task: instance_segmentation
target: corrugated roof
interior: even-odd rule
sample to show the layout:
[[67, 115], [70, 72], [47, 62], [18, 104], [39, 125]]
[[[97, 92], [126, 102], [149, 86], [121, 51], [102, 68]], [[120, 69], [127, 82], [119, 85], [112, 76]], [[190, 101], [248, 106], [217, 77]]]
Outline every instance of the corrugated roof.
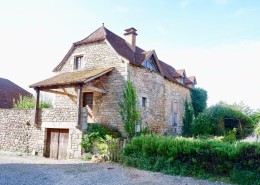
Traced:
[[50, 78], [31, 85], [30, 86], [31, 88], [42, 87], [61, 86], [74, 84], [83, 83], [89, 80], [93, 80], [96, 78], [108, 73], [109, 72], [113, 70], [113, 67], [109, 67], [107, 68], [103, 68], [91, 70], [81, 70], [69, 72], [62, 73]]

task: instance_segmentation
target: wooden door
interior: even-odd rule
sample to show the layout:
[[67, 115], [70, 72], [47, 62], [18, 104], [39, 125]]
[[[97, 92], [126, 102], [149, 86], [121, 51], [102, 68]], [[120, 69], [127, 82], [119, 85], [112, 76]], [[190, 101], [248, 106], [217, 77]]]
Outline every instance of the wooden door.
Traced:
[[59, 141], [58, 155], [58, 159], [67, 159], [67, 153], [68, 139], [69, 135], [68, 130], [60, 130]]
[[67, 129], [48, 129], [47, 132], [46, 152], [46, 157], [48, 157], [58, 159], [66, 159], [67, 157], [67, 148], [68, 142], [69, 130]]
[[94, 122], [93, 107], [93, 92], [86, 92], [84, 93], [83, 94], [83, 107], [86, 107], [87, 109], [88, 114], [87, 117], [87, 121], [88, 123], [92, 123]]

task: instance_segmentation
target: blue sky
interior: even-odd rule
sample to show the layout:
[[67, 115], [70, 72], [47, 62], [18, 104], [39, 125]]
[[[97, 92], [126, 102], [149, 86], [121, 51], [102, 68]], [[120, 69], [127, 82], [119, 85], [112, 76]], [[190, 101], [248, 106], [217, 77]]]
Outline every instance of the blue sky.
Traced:
[[202, 87], [208, 91], [209, 97], [208, 105], [211, 105], [220, 101], [225, 101], [229, 103], [243, 101], [253, 108], [260, 108], [260, 103], [256, 101], [260, 93], [258, 69], [260, 58], [260, 1], [256, 0], [157, 0], [108, 1], [102, 0], [81, 0], [67, 1], [55, 0], [35, 1], [29, 0], [17, 1], [13, 0], [5, 1], [0, 0], [0, 49], [1, 53], [0, 68], [0, 76], [11, 80], [24, 88], [33, 92], [28, 85], [53, 75], [52, 70], [63, 58], [73, 42], [80, 40], [94, 31], [104, 23], [106, 27], [118, 35], [123, 36], [123, 29], [134, 26], [138, 31], [137, 44], [145, 49], [155, 49], [159, 58], [170, 64], [177, 69], [185, 68], [188, 75], [196, 75], [198, 82], [198, 86]]

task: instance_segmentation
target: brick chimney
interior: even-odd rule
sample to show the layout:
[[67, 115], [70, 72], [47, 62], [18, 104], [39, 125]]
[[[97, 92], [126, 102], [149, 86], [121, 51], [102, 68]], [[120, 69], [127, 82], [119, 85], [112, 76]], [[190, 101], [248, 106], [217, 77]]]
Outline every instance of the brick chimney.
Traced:
[[136, 49], [136, 36], [139, 35], [135, 32], [137, 31], [136, 29], [132, 27], [132, 28], [125, 29], [124, 32], [125, 30], [124, 36], [125, 34], [125, 40], [128, 45], [132, 50], [134, 53]]

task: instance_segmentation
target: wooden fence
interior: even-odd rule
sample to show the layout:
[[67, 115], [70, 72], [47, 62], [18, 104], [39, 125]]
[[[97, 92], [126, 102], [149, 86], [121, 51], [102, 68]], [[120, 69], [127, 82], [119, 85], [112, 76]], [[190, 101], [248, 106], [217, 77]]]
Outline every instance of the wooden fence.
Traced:
[[121, 161], [122, 159], [122, 157], [123, 151], [125, 147], [127, 142], [126, 141], [128, 140], [124, 139], [113, 139], [109, 141], [107, 141], [107, 154], [109, 158], [109, 160], [116, 162]]

